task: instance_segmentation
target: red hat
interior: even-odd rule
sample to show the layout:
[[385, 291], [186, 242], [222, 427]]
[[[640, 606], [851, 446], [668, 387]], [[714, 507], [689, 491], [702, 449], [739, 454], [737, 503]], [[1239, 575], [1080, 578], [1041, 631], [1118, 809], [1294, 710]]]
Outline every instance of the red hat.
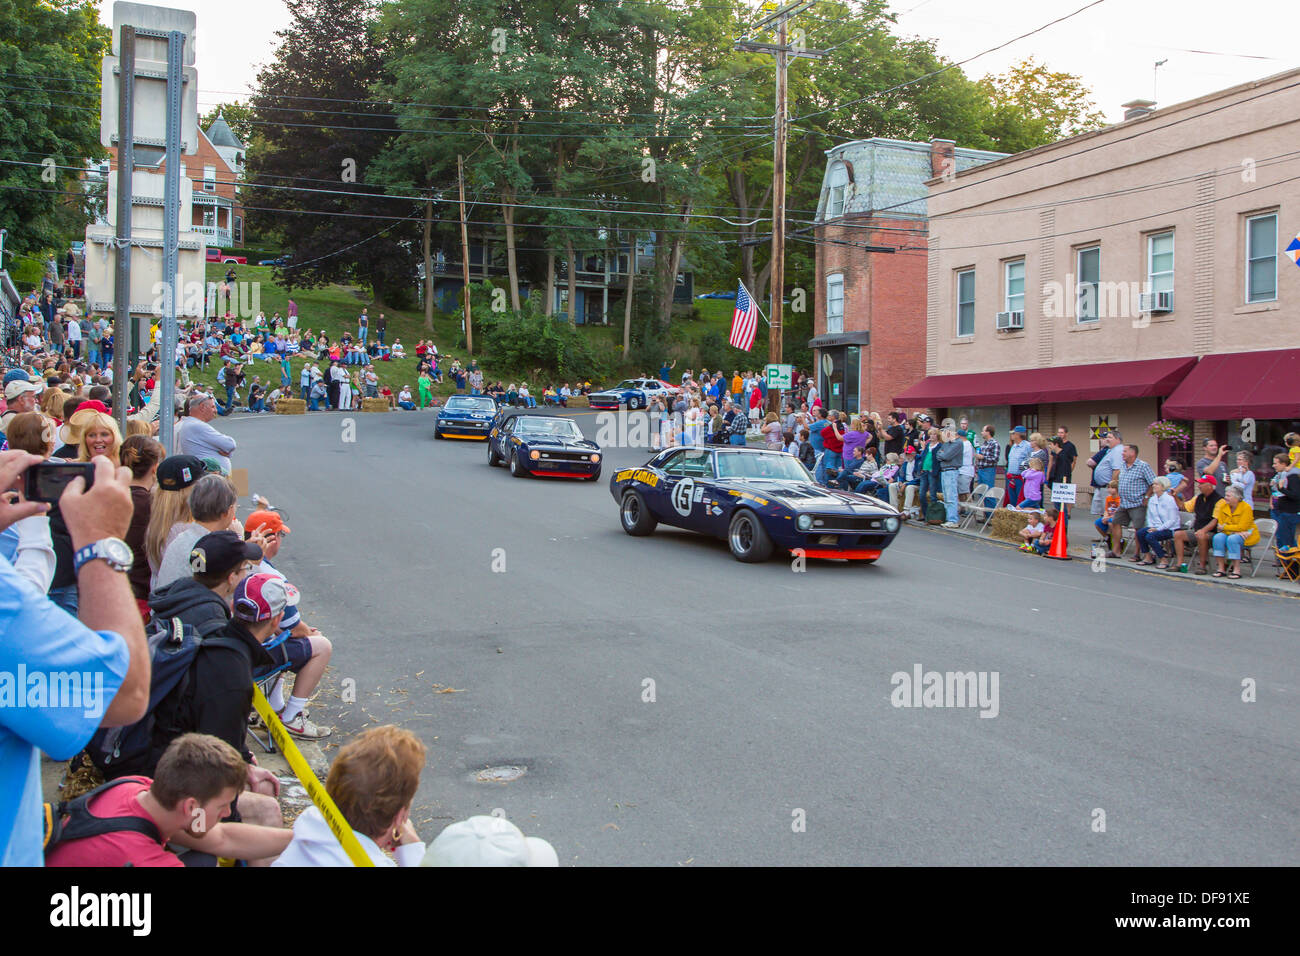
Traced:
[[1208, 475], [1204, 475], [1196, 480], [1198, 484], [1208, 484], [1211, 486], [1217, 486], [1217, 480], [1212, 476]]
[[109, 414], [109, 410], [105, 404], [97, 400], [88, 400], [78, 405], [76, 411], [80, 411], [89, 409], [104, 414]]
[[916, 454], [916, 449], [913, 445], [908, 445], [904, 450], [905, 454], [906, 453]]

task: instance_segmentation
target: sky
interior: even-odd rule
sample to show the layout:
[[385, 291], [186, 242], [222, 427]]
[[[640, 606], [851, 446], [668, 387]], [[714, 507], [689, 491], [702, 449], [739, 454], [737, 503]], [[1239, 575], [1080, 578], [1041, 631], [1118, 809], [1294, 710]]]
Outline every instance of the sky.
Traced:
[[[1093, 8], [962, 67], [972, 77], [1001, 72], [1030, 55], [1054, 70], [1080, 75], [1108, 122], [1121, 121], [1123, 102], [1142, 97], [1167, 106], [1300, 65], [1294, 39], [1300, 36], [1300, 5], [1293, 0], [1239, 0], [1240, 6], [1216, 0], [1106, 0]], [[201, 114], [220, 102], [246, 98], [261, 65], [273, 58], [277, 31], [289, 25], [289, 16], [282, 0], [173, 0], [163, 5], [195, 11], [197, 18], [197, 63]], [[964, 60], [1085, 6], [1091, 0], [895, 0], [891, 8], [898, 16], [897, 33], [936, 38], [939, 52], [951, 60]], [[111, 23], [111, 1], [102, 0], [101, 20]], [[815, 24], [806, 26], [810, 48], [818, 45]], [[1168, 61], [1155, 72], [1155, 61]]]

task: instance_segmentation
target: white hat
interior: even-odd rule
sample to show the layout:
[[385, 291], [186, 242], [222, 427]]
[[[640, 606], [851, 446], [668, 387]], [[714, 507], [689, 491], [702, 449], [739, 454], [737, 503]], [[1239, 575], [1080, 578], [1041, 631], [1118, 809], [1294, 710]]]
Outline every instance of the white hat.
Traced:
[[479, 815], [447, 826], [429, 847], [420, 866], [433, 867], [559, 867], [558, 857], [553, 847], [545, 839], [525, 837], [518, 827], [502, 817]]
[[40, 392], [43, 390], [41, 384], [27, 380], [17, 379], [6, 384], [4, 388], [4, 393], [6, 401], [13, 401], [23, 394], [29, 392]]

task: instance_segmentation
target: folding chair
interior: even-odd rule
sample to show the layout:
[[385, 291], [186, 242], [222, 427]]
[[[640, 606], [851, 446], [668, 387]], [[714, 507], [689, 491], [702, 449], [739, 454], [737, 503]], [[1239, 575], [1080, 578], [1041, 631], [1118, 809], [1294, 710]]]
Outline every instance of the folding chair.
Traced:
[[1284, 579], [1300, 583], [1300, 547], [1293, 547], [1280, 549], [1275, 546], [1273, 548], [1274, 559], [1279, 569], [1278, 577]]
[[996, 503], [992, 506], [986, 506], [981, 503], [977, 504], [972, 500], [968, 504], [973, 522], [977, 516], [983, 516], [984, 520], [977, 533], [983, 534], [988, 528], [992, 515], [1001, 505], [1004, 489], [995, 485], [985, 490], [984, 498], [992, 497]]
[[[275, 681], [282, 674], [290, 668], [287, 659], [284, 663], [275, 665], [264, 671], [257, 672], [253, 676], [254, 684], [262, 690], [263, 694], [269, 696], [269, 692]], [[259, 737], [254, 726], [250, 725], [247, 732], [262, 748], [267, 754], [272, 753], [276, 750], [273, 738], [267, 729], [265, 739]], [[281, 645], [287, 640], [291, 633], [290, 629], [285, 629], [269, 641], [263, 644], [263, 648], [269, 651]]]
[[[1260, 533], [1260, 539], [1256, 546], [1268, 550], [1276, 552], [1275, 543], [1277, 523], [1274, 519], [1256, 519], [1256, 525]], [[1255, 577], [1262, 562], [1254, 562], [1251, 547], [1243, 547], [1242, 560], [1252, 565], [1252, 571], [1251, 578]]]
[[958, 508], [960, 517], [958, 525], [963, 527], [971, 521], [975, 513], [974, 508], [976, 501], [981, 503], [989, 487], [985, 484], [976, 484], [965, 502], [959, 502]]

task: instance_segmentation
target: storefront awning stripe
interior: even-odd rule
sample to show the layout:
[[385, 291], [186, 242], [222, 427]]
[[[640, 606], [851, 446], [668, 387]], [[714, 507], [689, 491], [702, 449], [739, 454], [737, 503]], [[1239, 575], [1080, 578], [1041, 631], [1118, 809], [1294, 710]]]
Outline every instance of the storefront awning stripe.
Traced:
[[1164, 417], [1192, 420], [1276, 419], [1300, 419], [1300, 349], [1217, 354], [1204, 357], [1168, 398], [1163, 407]]

